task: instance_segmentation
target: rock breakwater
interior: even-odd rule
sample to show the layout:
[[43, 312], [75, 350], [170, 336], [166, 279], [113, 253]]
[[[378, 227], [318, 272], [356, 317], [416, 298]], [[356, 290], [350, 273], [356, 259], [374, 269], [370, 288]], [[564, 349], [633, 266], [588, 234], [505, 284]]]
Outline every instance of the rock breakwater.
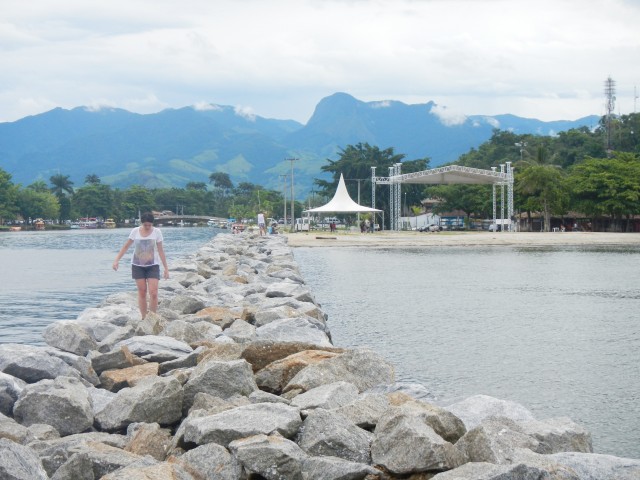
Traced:
[[395, 383], [393, 366], [373, 350], [334, 348], [326, 316], [301, 277], [285, 236], [219, 235], [190, 258], [172, 266], [173, 279], [162, 282], [159, 311], [140, 320], [135, 293], [116, 294], [105, 299], [100, 306], [85, 310], [77, 319], [57, 322], [44, 331], [45, 347], [8, 344], [0, 345], [0, 479], [102, 479], [106, 480], [179, 479], [330, 479], [562, 479], [609, 480], [640, 479], [640, 461], [592, 453], [590, 433], [568, 418], [537, 419], [522, 405], [481, 395], [444, 407], [429, 403], [409, 389]]

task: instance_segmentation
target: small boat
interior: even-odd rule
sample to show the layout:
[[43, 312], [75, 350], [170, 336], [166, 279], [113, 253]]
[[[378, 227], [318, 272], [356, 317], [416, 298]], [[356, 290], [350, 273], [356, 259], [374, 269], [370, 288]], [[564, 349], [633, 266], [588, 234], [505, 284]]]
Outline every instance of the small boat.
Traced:
[[114, 228], [116, 227], [116, 223], [112, 218], [108, 218], [104, 223], [104, 227], [109, 229]]
[[81, 218], [79, 223], [79, 227], [82, 229], [96, 229], [98, 226], [97, 219], [92, 217], [90, 218]]
[[9, 229], [9, 231], [14, 232], [21, 231], [22, 227], [20, 226], [11, 226]]
[[45, 224], [43, 220], [41, 219], [36, 219], [34, 223], [35, 229], [40, 231], [45, 230]]

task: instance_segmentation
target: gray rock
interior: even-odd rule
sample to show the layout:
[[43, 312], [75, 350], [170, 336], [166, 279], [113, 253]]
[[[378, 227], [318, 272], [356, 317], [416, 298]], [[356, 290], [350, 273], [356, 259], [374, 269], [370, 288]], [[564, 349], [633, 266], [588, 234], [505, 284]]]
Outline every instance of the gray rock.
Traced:
[[190, 314], [195, 313], [202, 309], [206, 306], [203, 301], [197, 298], [187, 295], [179, 294], [174, 297], [170, 302], [168, 308], [181, 314]]
[[[440, 407], [426, 402], [409, 399], [401, 404], [388, 409], [380, 419], [378, 425], [388, 421], [392, 421], [395, 416], [406, 416], [416, 421], [421, 421], [432, 428], [440, 436], [445, 440], [451, 443], [455, 443], [466, 433], [466, 429], [462, 421], [450, 412]], [[400, 397], [403, 400], [408, 397]]]
[[283, 403], [288, 405], [292, 403], [287, 399], [280, 396], [259, 390], [256, 390], [249, 395], [248, 398], [251, 403]]
[[525, 448], [535, 451], [538, 447], [538, 441], [523, 432], [522, 426], [505, 417], [487, 417], [480, 424], [467, 432], [454, 446], [465, 455], [470, 462], [485, 462], [499, 464], [511, 463], [515, 450], [521, 448]]
[[17, 378], [2, 372], [0, 372], [0, 412], [4, 415], [12, 415], [13, 407], [21, 392], [27, 383]]
[[0, 456], [0, 477], [4, 480], [48, 480], [48, 476], [44, 469], [40, 460], [34, 451], [29, 448], [0, 437], [0, 452], [3, 452]]
[[14, 418], [20, 423], [26, 426], [41, 423], [51, 425], [63, 436], [85, 431], [93, 425], [94, 416], [90, 398], [86, 388], [77, 379], [68, 377], [60, 377], [54, 380], [43, 380], [35, 384], [26, 385], [14, 407]]
[[131, 353], [150, 362], [160, 362], [174, 360], [192, 352], [193, 350], [188, 344], [166, 336], [147, 335], [140, 337], [133, 337], [122, 341], [115, 345], [116, 348], [126, 346]]
[[333, 347], [327, 334], [314, 323], [310, 317], [304, 316], [275, 320], [256, 329], [256, 335], [259, 340], [268, 340], [280, 342], [294, 342], [307, 343], [327, 347]]
[[126, 346], [122, 346], [116, 348], [108, 353], [98, 354], [91, 357], [91, 364], [96, 374], [99, 375], [104, 371], [118, 369], [116, 370], [127, 368], [142, 363], [147, 362], [133, 355]]
[[173, 370], [180, 369], [191, 368], [197, 365], [199, 355], [205, 351], [205, 347], [198, 347], [191, 353], [177, 359], [165, 362], [159, 365], [159, 374], [165, 374]]
[[316, 456], [333, 456], [357, 463], [371, 464], [370, 446], [373, 435], [369, 432], [364, 430], [349, 422], [347, 418], [336, 413], [321, 409], [311, 410], [304, 422], [297, 441], [301, 448], [311, 455]]
[[90, 397], [93, 410], [94, 417], [99, 413], [113, 400], [116, 395], [116, 393], [110, 391], [103, 388], [88, 387], [87, 391]]
[[474, 395], [464, 400], [445, 407], [444, 408], [452, 413], [463, 421], [467, 429], [470, 430], [479, 424], [484, 419], [488, 417], [506, 417], [518, 422], [529, 421], [536, 420], [531, 412], [521, 405], [515, 402], [499, 399], [485, 395]]
[[306, 391], [319, 386], [340, 381], [352, 382], [361, 392], [376, 385], [392, 383], [394, 379], [394, 368], [381, 356], [367, 349], [356, 349], [318, 363], [310, 365], [299, 372], [287, 385], [284, 390], [299, 389]]
[[102, 353], [106, 353], [111, 351], [114, 349], [115, 345], [121, 342], [134, 336], [135, 334], [134, 328], [130, 325], [126, 325], [121, 327], [117, 327], [111, 334], [106, 337], [100, 342], [98, 347], [98, 351]]
[[241, 395], [246, 396], [258, 389], [257, 388], [250, 365], [244, 360], [236, 360], [227, 362], [211, 361], [205, 361], [200, 363], [194, 370], [184, 388], [185, 394], [185, 411], [191, 407], [195, 395], [200, 392], [207, 393], [224, 399], [229, 398], [235, 395]]
[[49, 425], [45, 424], [33, 424], [27, 428], [31, 441], [47, 440], [51, 440], [55, 439], [60, 438], [59, 432], [53, 427]]
[[98, 346], [95, 340], [86, 332], [84, 328], [75, 321], [57, 321], [49, 325], [43, 333], [43, 337], [46, 343], [51, 346], [64, 351], [84, 356], [90, 351], [97, 350]]
[[288, 439], [296, 434], [302, 423], [298, 409], [287, 405], [274, 403], [260, 403], [235, 408], [213, 415], [185, 420], [184, 441], [193, 442], [199, 445], [212, 442], [225, 446], [234, 440], [260, 434], [268, 435], [277, 432]]
[[[58, 358], [74, 369], [79, 374], [81, 379], [92, 385], [98, 385], [99, 381], [98, 377], [94, 369], [92, 368], [91, 361], [86, 357], [63, 351], [52, 347], [49, 347], [45, 349], [50, 356]], [[93, 350], [91, 353], [96, 354], [99, 352]]]
[[635, 480], [640, 479], [640, 460], [636, 459], [623, 458], [607, 455], [571, 452], [551, 454], [547, 456], [552, 460], [575, 471], [581, 480]]
[[109, 474], [120, 470], [126, 467], [139, 462], [148, 465], [157, 461], [149, 458], [146, 459], [139, 456], [114, 447], [99, 443], [86, 443], [82, 448], [75, 452], [60, 466], [50, 480], [58, 480], [79, 479], [83, 480], [102, 479]]
[[124, 448], [126, 444], [126, 437], [122, 436], [99, 432], [91, 432], [89, 433], [77, 434], [52, 440], [31, 442], [29, 445], [39, 456], [48, 475], [52, 476], [73, 454], [88, 450], [90, 446], [98, 443], [111, 446], [120, 449]]
[[184, 320], [174, 320], [167, 324], [161, 334], [174, 338], [190, 345], [200, 341], [213, 340], [222, 333], [222, 329], [216, 325], [206, 322], [201, 321], [197, 323], [182, 321]]
[[451, 469], [463, 464], [465, 460], [464, 456], [450, 443], [445, 440], [439, 435], [425, 421], [419, 421], [419, 417], [410, 413], [406, 414], [402, 408], [393, 408], [394, 412], [383, 416], [374, 431], [375, 437], [371, 445], [371, 456], [374, 464], [382, 465], [392, 473], [402, 475], [421, 472], [435, 472]]
[[301, 409], [301, 410], [318, 408], [329, 409], [334, 409], [345, 405], [355, 400], [358, 396], [358, 390], [356, 386], [347, 382], [341, 381], [314, 388], [293, 398], [290, 404]]
[[154, 312], [148, 312], [145, 318], [139, 320], [135, 319], [129, 323], [134, 328], [135, 334], [139, 336], [148, 335], [158, 335], [169, 322], [161, 315]]
[[369, 474], [371, 477], [380, 476], [382, 472], [368, 465], [349, 461], [336, 457], [325, 456], [323, 457], [308, 457], [303, 464], [302, 475], [303, 480], [360, 480], [365, 479]]
[[346, 417], [353, 423], [360, 427], [368, 430], [374, 428], [377, 424], [380, 418], [389, 407], [390, 405], [387, 395], [372, 393], [363, 393], [350, 403], [335, 409], [335, 412], [340, 414]]
[[238, 461], [231, 455], [227, 449], [220, 445], [213, 443], [209, 443], [197, 447], [187, 452], [183, 455], [176, 459], [176, 463], [184, 466], [188, 471], [197, 473], [202, 480], [239, 480], [242, 476], [242, 468]]
[[521, 463], [520, 464], [500, 465], [485, 463], [475, 463], [471, 462], [454, 469], [435, 475], [431, 480], [544, 480], [579, 480], [579, 478], [570, 472], [555, 472], [542, 468]]
[[229, 446], [230, 450], [246, 470], [260, 475], [268, 480], [302, 480], [302, 467], [308, 456], [296, 443], [277, 434], [268, 436], [261, 434], [233, 441]]
[[245, 321], [240, 319], [236, 319], [231, 326], [224, 330], [224, 334], [238, 343], [250, 343], [256, 339], [256, 328], [252, 325]]
[[62, 376], [66, 376], [78, 378], [80, 377], [79, 373], [62, 360], [48, 354], [45, 348], [25, 345], [13, 344], [0, 344], [0, 371], [22, 380], [28, 383], [34, 383], [44, 379], [52, 379]]
[[157, 423], [164, 426], [173, 424], [180, 420], [182, 413], [183, 399], [184, 393], [180, 383], [176, 378], [154, 377], [149, 377], [142, 380], [134, 387], [121, 389], [113, 399], [96, 417], [96, 421], [102, 430], [113, 431], [122, 430], [132, 423], [140, 422], [147, 423]]
[[0, 438], [7, 439], [17, 443], [24, 444], [31, 440], [31, 435], [27, 427], [23, 426], [16, 422], [13, 418], [0, 414]]
[[537, 439], [539, 443], [538, 447], [535, 451], [542, 454], [549, 454], [563, 452], [574, 452], [593, 453], [591, 434], [585, 429], [566, 417], [560, 417], [536, 421], [520, 422], [525, 433]]
[[127, 466], [107, 475], [100, 477], [100, 480], [144, 480], [157, 479], [186, 480], [197, 480], [185, 470], [181, 466], [169, 463], [163, 463], [148, 465], [149, 460], [143, 460]]

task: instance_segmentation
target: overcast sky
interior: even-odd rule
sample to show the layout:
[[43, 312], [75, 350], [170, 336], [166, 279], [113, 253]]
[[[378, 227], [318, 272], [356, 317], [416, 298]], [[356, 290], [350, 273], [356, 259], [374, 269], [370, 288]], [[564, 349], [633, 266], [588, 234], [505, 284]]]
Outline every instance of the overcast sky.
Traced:
[[617, 83], [616, 113], [633, 113], [636, 86], [640, 92], [640, 0], [145, 0], [0, 0], [0, 123], [58, 108], [114, 106], [143, 114], [168, 108], [212, 104], [235, 106], [239, 112], [306, 123], [321, 98], [342, 91], [364, 101], [398, 100], [410, 104], [436, 102], [442, 115], [509, 113], [544, 120], [576, 119], [585, 115], [605, 113], [604, 82], [610, 75]]

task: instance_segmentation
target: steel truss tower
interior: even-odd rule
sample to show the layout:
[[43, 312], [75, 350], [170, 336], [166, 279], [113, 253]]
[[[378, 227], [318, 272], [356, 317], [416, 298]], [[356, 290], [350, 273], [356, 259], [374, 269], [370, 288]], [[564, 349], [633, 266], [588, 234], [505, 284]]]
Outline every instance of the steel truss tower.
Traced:
[[[500, 165], [500, 172], [494, 167], [489, 170], [453, 165], [402, 175], [400, 162], [389, 168], [389, 177], [376, 177], [376, 167], [371, 167], [372, 199], [372, 207], [375, 208], [375, 191], [376, 185], [390, 185], [390, 230], [400, 230], [401, 196], [401, 183], [438, 184], [466, 183], [492, 184], [493, 202], [493, 225], [497, 225], [497, 186], [500, 187], [501, 204], [500, 219], [501, 230], [515, 231], [514, 206], [514, 170], [510, 161]], [[505, 186], [506, 188], [506, 206], [505, 203]]]

